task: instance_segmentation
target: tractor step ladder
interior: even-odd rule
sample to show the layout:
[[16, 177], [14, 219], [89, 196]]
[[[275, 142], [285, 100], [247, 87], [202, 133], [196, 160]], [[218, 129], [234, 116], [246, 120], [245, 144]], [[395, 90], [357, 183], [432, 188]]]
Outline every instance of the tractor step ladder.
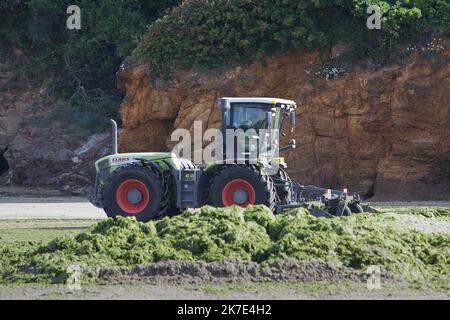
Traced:
[[195, 207], [197, 200], [196, 188], [197, 182], [199, 177], [200, 169], [190, 162], [186, 161], [186, 162], [182, 161], [182, 168], [178, 171], [179, 177], [178, 175], [177, 188], [177, 204], [179, 208], [190, 208]]

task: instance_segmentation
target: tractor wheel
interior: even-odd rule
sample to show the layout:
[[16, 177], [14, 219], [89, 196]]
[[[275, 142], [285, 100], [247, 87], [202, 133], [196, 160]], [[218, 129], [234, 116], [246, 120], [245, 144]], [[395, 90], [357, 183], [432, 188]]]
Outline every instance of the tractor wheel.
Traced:
[[172, 217], [178, 215], [179, 215], [184, 211], [176, 206], [177, 192], [177, 188], [175, 179], [173, 177], [169, 171], [164, 172], [164, 180], [168, 182], [169, 206], [168, 204], [168, 206], [166, 214], [167, 216]]
[[364, 211], [364, 210], [360, 204], [356, 203], [357, 204], [350, 204], [349, 207], [352, 213], [363, 213]]
[[108, 217], [121, 216], [134, 216], [139, 221], [145, 222], [154, 219], [160, 218], [166, 214], [169, 202], [169, 194], [167, 185], [160, 172], [148, 166], [126, 166], [115, 171], [108, 179], [105, 184], [103, 195], [104, 209]]
[[282, 202], [288, 203], [292, 201], [292, 190], [290, 184], [291, 180], [288, 175], [284, 170], [280, 168], [278, 172], [273, 178], [275, 185], [276, 191], [279, 198]]
[[344, 209], [343, 207], [343, 212], [340, 214], [338, 214], [339, 208], [341, 204], [337, 201], [338, 202], [333, 202], [329, 208], [327, 209], [328, 213], [336, 217], [343, 216], [350, 216], [352, 213], [352, 211], [349, 206], [345, 205]]
[[244, 207], [250, 204], [263, 204], [273, 209], [276, 202], [276, 192], [271, 177], [262, 173], [255, 166], [239, 165], [230, 165], [225, 167], [217, 173], [213, 179], [210, 189], [210, 205], [217, 207], [225, 207], [233, 205]]
[[351, 209], [347, 206], [344, 210], [343, 215], [344, 216], [350, 216], [352, 213]]

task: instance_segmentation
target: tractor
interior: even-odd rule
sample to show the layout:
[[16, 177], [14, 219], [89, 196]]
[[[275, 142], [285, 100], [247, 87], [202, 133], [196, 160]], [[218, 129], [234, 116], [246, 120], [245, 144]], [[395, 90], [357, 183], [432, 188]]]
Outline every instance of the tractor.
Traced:
[[[260, 204], [266, 206], [279, 213], [288, 208], [305, 207], [316, 217], [334, 217], [375, 210], [361, 204], [360, 194], [303, 185], [291, 180], [285, 170], [287, 166], [282, 157], [277, 156], [273, 151], [286, 152], [295, 148], [295, 140], [291, 140], [287, 146], [278, 148], [279, 138], [269, 140], [272, 145], [260, 152], [256, 151], [256, 157], [248, 159], [249, 149], [255, 149], [255, 144], [246, 140], [240, 148], [236, 148], [236, 140], [223, 142], [219, 156], [215, 161], [202, 165], [196, 165], [190, 160], [179, 157], [170, 152], [118, 153], [117, 140], [117, 123], [111, 119], [113, 126], [113, 153], [96, 161], [96, 173], [95, 187], [89, 198], [94, 205], [103, 209], [109, 217], [119, 216], [133, 216], [139, 221], [148, 221], [178, 214], [189, 208], [196, 208], [206, 205], [217, 207], [225, 207], [235, 205], [243, 207]], [[285, 119], [289, 119], [290, 131], [294, 131], [296, 117], [295, 110], [297, 106], [294, 101], [274, 98], [233, 98], [225, 97], [218, 100], [217, 106], [221, 113], [221, 132], [224, 138], [228, 132], [240, 130], [257, 132], [276, 130], [285, 136], [282, 131]]]

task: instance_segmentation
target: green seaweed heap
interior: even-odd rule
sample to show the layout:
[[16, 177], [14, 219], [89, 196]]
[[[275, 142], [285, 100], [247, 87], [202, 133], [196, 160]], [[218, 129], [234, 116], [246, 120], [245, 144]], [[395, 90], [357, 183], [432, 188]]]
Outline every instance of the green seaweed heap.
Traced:
[[[270, 265], [284, 259], [296, 259], [304, 261], [323, 261], [364, 271], [369, 265], [378, 265], [409, 280], [429, 280], [448, 279], [450, 274], [450, 239], [449, 235], [406, 230], [398, 227], [395, 217], [382, 214], [363, 214], [333, 219], [315, 218], [305, 209], [295, 209], [276, 216], [265, 206], [218, 208], [206, 206], [171, 218], [167, 217], [160, 221], [145, 223], [138, 222], [133, 218], [122, 217], [104, 220], [95, 224], [86, 231], [74, 236], [61, 237], [46, 243], [10, 244], [0, 244], [0, 283], [23, 282], [45, 282], [64, 283], [69, 276], [68, 265], [80, 265], [88, 271], [83, 273], [87, 281], [95, 281], [98, 269], [102, 267], [126, 267], [167, 260], [220, 261], [233, 258]], [[450, 209], [441, 209], [439, 214], [450, 213]]]

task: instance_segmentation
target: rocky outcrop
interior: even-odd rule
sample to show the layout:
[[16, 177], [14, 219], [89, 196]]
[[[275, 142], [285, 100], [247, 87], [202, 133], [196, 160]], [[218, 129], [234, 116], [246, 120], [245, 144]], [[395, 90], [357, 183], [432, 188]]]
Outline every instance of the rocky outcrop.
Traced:
[[56, 188], [75, 194], [82, 194], [87, 186], [91, 185], [95, 176], [94, 160], [110, 151], [110, 139], [108, 133], [94, 135], [87, 138], [80, 138], [67, 134], [65, 129], [67, 124], [53, 116], [57, 107], [52, 104], [47, 97], [46, 88], [27, 88], [17, 83], [14, 79], [14, 74], [8, 64], [0, 64], [0, 186], [7, 185], [13, 185], [29, 187], [45, 187]]
[[172, 131], [177, 128], [192, 130], [194, 120], [201, 120], [205, 127], [218, 127], [220, 119], [215, 103], [220, 96], [263, 96], [293, 99], [298, 103], [296, 132], [297, 148], [286, 155], [289, 166], [288, 171], [293, 178], [302, 183], [341, 188], [346, 187], [385, 199], [437, 199], [450, 198], [450, 52], [446, 50], [435, 53], [412, 53], [402, 61], [378, 70], [368, 67], [356, 66], [348, 74], [330, 78], [316, 72], [322, 64], [318, 54], [297, 50], [269, 60], [265, 66], [258, 64], [233, 69], [220, 75], [201, 75], [191, 72], [178, 72], [172, 81], [165, 83], [148, 74], [149, 67], [145, 62], [122, 65], [119, 75], [119, 85], [127, 93], [120, 112], [124, 123], [120, 141], [121, 151], [162, 151], [170, 149], [173, 145], [169, 138]]

